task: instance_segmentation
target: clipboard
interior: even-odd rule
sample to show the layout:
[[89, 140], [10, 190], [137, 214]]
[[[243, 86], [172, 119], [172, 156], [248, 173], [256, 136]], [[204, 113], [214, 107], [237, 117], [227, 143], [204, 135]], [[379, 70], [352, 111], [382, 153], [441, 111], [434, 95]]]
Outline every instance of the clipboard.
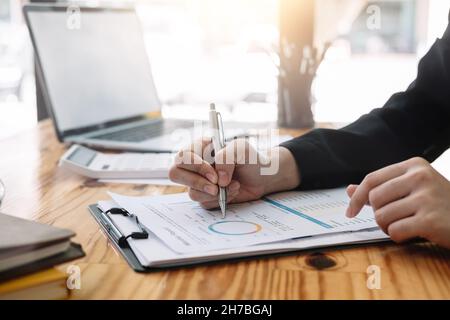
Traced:
[[[109, 216], [110, 213], [126, 215], [132, 217], [134, 217], [122, 208], [113, 208], [104, 213], [96, 204], [88, 206], [90, 212], [117, 251], [122, 255], [133, 270], [139, 273], [148, 273], [171, 269], [175, 269], [183, 267], [193, 267], [199, 265], [209, 265], [226, 262], [234, 262], [291, 255], [302, 252], [328, 251], [337, 249], [350, 248], [382, 242], [390, 242], [390, 238], [376, 239], [370, 239], [360, 242], [328, 243], [324, 245], [276, 251], [268, 253], [263, 253], [259, 252], [251, 255], [239, 255], [232, 257], [225, 257], [214, 259], [207, 261], [194, 261], [168, 266], [146, 266], [141, 264], [127, 240], [128, 238], [141, 239], [145, 239], [145, 227], [140, 225], [141, 232], [134, 233], [134, 236], [121, 234], [117, 227]], [[139, 221], [136, 218], [136, 221], [139, 225]]]
[[[126, 260], [129, 265], [134, 271], [142, 273], [146, 273], [160, 270], [160, 268], [152, 268], [144, 266], [141, 264], [126, 240], [128, 235], [119, 235], [123, 238], [118, 238], [114, 232], [114, 228], [117, 229], [112, 220], [108, 217], [108, 213], [103, 212], [96, 204], [88, 206], [88, 208], [91, 214], [100, 226], [114, 247]], [[116, 208], [116, 210], [122, 210], [124, 213], [127, 212], [120, 208]]]

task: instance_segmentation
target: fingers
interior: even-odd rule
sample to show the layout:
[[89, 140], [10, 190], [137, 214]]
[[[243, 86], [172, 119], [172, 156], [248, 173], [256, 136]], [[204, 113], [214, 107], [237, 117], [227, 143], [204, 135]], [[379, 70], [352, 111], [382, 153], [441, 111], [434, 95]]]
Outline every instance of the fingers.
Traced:
[[417, 217], [413, 216], [412, 217], [408, 217], [404, 219], [399, 220], [389, 225], [387, 232], [393, 241], [398, 242], [403, 242], [414, 238], [419, 237], [420, 232], [419, 231], [420, 222]]
[[[217, 200], [213, 201], [205, 202], [200, 203], [200, 204], [202, 208], [210, 210], [211, 209], [215, 209], [219, 207], [218, 202]], [[235, 199], [236, 195], [233, 194], [233, 195], [228, 196], [227, 201], [228, 204], [233, 202]]]
[[197, 174], [187, 170], [179, 168], [169, 170], [169, 178], [173, 181], [187, 186], [198, 191], [201, 191], [208, 194], [213, 196], [217, 195], [218, 191], [217, 185], [213, 184], [209, 181], [203, 177]]
[[393, 223], [397, 221], [414, 215], [415, 211], [418, 205], [408, 197], [390, 203], [380, 209], [375, 211], [375, 218], [377, 223], [384, 232], [388, 234], [388, 227]]
[[351, 198], [356, 190], [358, 186], [359, 185], [354, 185], [352, 184], [348, 186], [346, 190], [347, 191], [347, 195]]
[[347, 217], [353, 217], [357, 215], [365, 204], [369, 201], [369, 194], [371, 190], [385, 182], [392, 179], [404, 174], [406, 170], [403, 165], [399, 164], [395, 164], [379, 170], [372, 173], [366, 176], [366, 177], [353, 193], [346, 213]]
[[[187, 184], [183, 181], [189, 182], [188, 186], [199, 191], [205, 191], [199, 188], [200, 181], [194, 181], [193, 176], [187, 177], [181, 177], [187, 172], [195, 173], [205, 178], [213, 184], [217, 184], [221, 187], [227, 187], [231, 182], [236, 165], [241, 163], [244, 164], [249, 159], [250, 149], [248, 142], [243, 139], [234, 140], [221, 150], [216, 153], [214, 158], [211, 157], [212, 149], [212, 145], [210, 139], [203, 139], [193, 144], [189, 147], [179, 152], [175, 159], [175, 165], [169, 170], [169, 178], [177, 183]], [[213, 167], [210, 163], [213, 159], [215, 163]], [[257, 156], [256, 151], [254, 156]]]
[[183, 162], [176, 164], [176, 167], [179, 168], [195, 173], [197, 173], [202, 176], [208, 179], [211, 183], [216, 184], [217, 184], [218, 180], [218, 177], [216, 172], [212, 166], [210, 164], [203, 160], [198, 156], [192, 153], [192, 157], [197, 160], [191, 163], [185, 163]]
[[[350, 198], [352, 197], [358, 186], [359, 185], [354, 185], [352, 184], [348, 186], [346, 192], [347, 190], [347, 194], [349, 197]], [[369, 202], [367, 202], [366, 205], [369, 205]]]
[[247, 141], [243, 139], [238, 139], [231, 142], [224, 148], [216, 153], [215, 158], [215, 168], [217, 172], [218, 176], [218, 185], [222, 187], [226, 187], [230, 182], [232, 178], [235, 168], [236, 164], [245, 163], [248, 158], [249, 152], [249, 145]]
[[415, 186], [412, 184], [410, 179], [408, 175], [403, 175], [390, 180], [389, 180], [378, 186], [369, 191], [369, 202], [373, 209], [376, 210], [382, 207], [391, 202], [402, 198], [408, 195], [412, 190]]
[[[212, 195], [211, 194], [200, 191], [190, 188], [188, 192], [189, 195], [192, 200], [202, 203], [207, 202], [212, 202], [212, 201], [216, 202], [216, 207], [218, 204], [218, 194]], [[240, 184], [236, 181], [232, 181], [227, 188], [227, 196], [232, 195], [239, 192], [240, 188]]]
[[[239, 194], [240, 188], [240, 184], [236, 181], [233, 180], [227, 189], [227, 203], [234, 203], [234, 202]], [[201, 201], [199, 201], [201, 206], [206, 209], [210, 209], [217, 208], [218, 206], [218, 197], [216, 196], [214, 197], [204, 197], [205, 200]]]
[[218, 180], [217, 174], [213, 167], [206, 161], [203, 158], [203, 151], [211, 145], [210, 140], [206, 139], [202, 139], [194, 143], [186, 149], [182, 150], [176, 155], [175, 159], [175, 163], [172, 167], [169, 172], [169, 176], [173, 181], [178, 182], [171, 178], [172, 176], [180, 178], [178, 177], [185, 171], [180, 171], [180, 169], [185, 169], [183, 170], [199, 174], [200, 176], [204, 177], [209, 180], [213, 184], [217, 184]]

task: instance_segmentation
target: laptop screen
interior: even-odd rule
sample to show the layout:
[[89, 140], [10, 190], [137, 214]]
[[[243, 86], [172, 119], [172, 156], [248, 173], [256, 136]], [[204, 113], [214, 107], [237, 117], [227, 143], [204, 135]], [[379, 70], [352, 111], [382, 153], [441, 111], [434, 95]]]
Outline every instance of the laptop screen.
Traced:
[[[160, 104], [158, 99], [138, 18], [133, 10], [81, 10], [79, 16], [72, 16], [65, 10], [27, 10], [28, 22], [38, 56], [53, 114], [60, 132], [98, 125], [106, 122], [129, 118], [160, 109]], [[70, 21], [74, 17], [79, 20]]]

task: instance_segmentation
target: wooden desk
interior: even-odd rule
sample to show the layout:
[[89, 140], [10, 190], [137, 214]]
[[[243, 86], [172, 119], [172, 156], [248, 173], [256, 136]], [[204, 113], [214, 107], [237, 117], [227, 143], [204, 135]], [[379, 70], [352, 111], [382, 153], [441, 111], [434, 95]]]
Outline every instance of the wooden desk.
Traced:
[[[130, 195], [146, 195], [182, 192], [184, 188], [134, 185], [105, 185], [64, 171], [57, 167], [58, 160], [64, 151], [64, 146], [58, 143], [50, 123], [44, 122], [34, 129], [15, 137], [0, 141], [0, 176], [6, 186], [6, 198], [1, 210], [6, 213], [74, 230], [78, 234], [74, 240], [82, 244], [87, 257], [74, 262], [82, 269], [81, 289], [73, 291], [72, 298], [95, 299], [320, 299], [450, 299], [450, 251], [439, 248], [431, 244], [413, 244], [403, 245], [387, 244], [335, 250], [319, 250], [280, 257], [179, 269], [149, 274], [138, 274], [132, 271], [121, 256], [116, 253], [85, 207], [102, 199], [108, 199], [107, 190]], [[367, 277], [366, 270], [369, 265], [378, 265], [381, 269], [381, 290], [369, 290], [366, 285]], [[66, 270], [67, 265], [60, 266], [61, 270]]]

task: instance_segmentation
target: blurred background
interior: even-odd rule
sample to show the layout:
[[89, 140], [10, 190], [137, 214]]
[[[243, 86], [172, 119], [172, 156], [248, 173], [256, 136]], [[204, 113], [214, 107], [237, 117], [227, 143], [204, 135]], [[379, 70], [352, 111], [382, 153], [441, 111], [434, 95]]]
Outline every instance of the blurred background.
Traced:
[[[225, 120], [275, 121], [277, 117], [278, 85], [280, 58], [280, 21], [286, 17], [280, 10], [284, 2], [298, 0], [147, 0], [133, 1], [111, 0], [107, 1], [64, 1], [75, 3], [98, 5], [104, 4], [116, 6], [135, 4], [142, 23], [149, 57], [158, 92], [163, 104], [163, 116], [179, 118], [203, 118], [205, 105], [214, 100], [220, 107]], [[352, 121], [373, 108], [382, 106], [393, 92], [404, 90], [415, 77], [418, 60], [444, 31], [447, 23], [450, 0], [392, 0], [386, 1], [348, 0], [306, 0], [313, 2], [314, 14], [305, 15], [299, 12], [297, 22], [295, 11], [287, 18], [297, 28], [312, 26], [314, 46], [330, 45], [315, 77], [312, 88], [312, 109], [316, 122], [333, 122], [338, 126]], [[15, 0], [0, 0], [0, 139], [33, 127], [38, 122], [32, 46], [21, 12], [22, 5], [29, 1]]]

